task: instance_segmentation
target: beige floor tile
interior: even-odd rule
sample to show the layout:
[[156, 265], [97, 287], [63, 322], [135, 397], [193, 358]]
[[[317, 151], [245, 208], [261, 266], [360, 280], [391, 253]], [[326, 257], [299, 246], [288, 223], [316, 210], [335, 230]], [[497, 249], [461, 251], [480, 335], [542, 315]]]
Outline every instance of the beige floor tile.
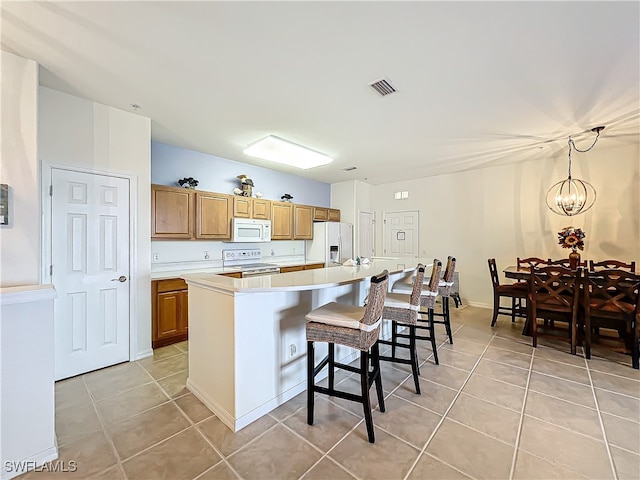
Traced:
[[588, 407], [595, 408], [595, 404], [591, 387], [587, 385], [571, 382], [555, 377], [550, 376], [536, 372], [532, 372], [530, 377], [529, 390], [553, 396], [565, 400], [583, 405]]
[[386, 480], [403, 478], [408, 472], [418, 456], [420, 451], [379, 429], [375, 429], [375, 444], [369, 444], [366, 429], [363, 422], [343, 440], [328, 454], [331, 458], [361, 478]]
[[281, 421], [296, 413], [296, 412], [304, 407], [306, 412], [307, 394], [306, 390], [305, 390], [270, 412], [270, 415], [274, 417], [276, 420]]
[[194, 428], [190, 428], [124, 462], [123, 466], [128, 479], [133, 480], [138, 479], [143, 480], [164, 478], [174, 480], [191, 480], [220, 461], [220, 457]]
[[466, 474], [474, 478], [488, 478], [493, 479], [508, 478], [513, 454], [513, 447], [486, 435], [449, 420], [445, 420], [432, 441], [427, 448], [426, 452]]
[[[530, 341], [529, 337], [523, 337], [523, 339], [516, 340], [499, 337], [494, 337], [490, 345], [493, 348], [497, 348], [523, 354], [530, 355], [533, 353], [533, 348]], [[525, 338], [528, 340], [523, 340]]]
[[74, 478], [85, 478], [96, 474], [116, 464], [117, 461], [111, 445], [108, 441], [103, 431], [97, 431], [59, 448], [59, 460], [68, 466], [70, 461], [75, 461], [77, 467], [77, 471], [73, 473]]
[[188, 341], [189, 340], [185, 341], [174, 344], [175, 347], [184, 352], [188, 352], [189, 347], [189, 343]]
[[604, 373], [621, 376], [640, 381], [640, 370], [632, 368], [630, 365], [631, 360], [629, 355], [628, 364], [623, 365], [618, 363], [603, 359], [594, 357], [593, 356], [588, 362], [589, 369], [593, 371], [598, 371]]
[[373, 416], [374, 427], [379, 427], [396, 436], [404, 440], [417, 448], [422, 449], [441, 419], [441, 416], [426, 410], [414, 404], [395, 396], [390, 396], [386, 401], [386, 410], [384, 413], [377, 410], [374, 411]]
[[413, 381], [409, 380], [401, 385], [394, 393], [394, 395], [419, 405], [439, 414], [443, 414], [447, 410], [458, 391], [440, 384], [426, 380], [420, 376], [420, 382], [421, 394], [415, 394]]
[[492, 404], [463, 393], [457, 399], [447, 417], [474, 429], [491, 436], [508, 444], [515, 445], [516, 436], [520, 420], [520, 413]]
[[534, 392], [529, 390], [527, 397], [525, 410], [525, 414], [540, 419], [558, 426], [567, 428], [575, 432], [592, 437], [598, 440], [603, 440], [602, 432], [598, 415], [597, 410], [578, 405], [559, 399]]
[[116, 395], [107, 399], [95, 402], [97, 410], [107, 426], [169, 401], [169, 399], [161, 389], [152, 382]]
[[121, 466], [120, 465], [116, 465], [104, 471], [91, 477], [92, 480], [127, 480]]
[[227, 459], [229, 463], [243, 479], [297, 479], [309, 469], [322, 456], [320, 452], [280, 425], [276, 426], [242, 449], [236, 452]]
[[599, 372], [592, 370], [591, 375], [594, 387], [595, 387], [631, 396], [636, 398], [640, 398], [640, 382], [631, 379]]
[[153, 380], [144, 369], [136, 362], [128, 362], [111, 367], [86, 374], [84, 378], [89, 392], [95, 401], [101, 400], [150, 382]]
[[269, 416], [264, 416], [235, 433], [221, 422], [219, 418], [215, 417], [209, 418], [196, 426], [214, 446], [219, 451], [225, 456], [230, 455], [276, 424], [275, 420]]
[[192, 422], [197, 423], [214, 415], [205, 405], [192, 394], [187, 394], [174, 400], [177, 405], [184, 411]]
[[328, 457], [325, 457], [308, 471], [302, 478], [301, 480], [352, 480], [356, 478], [351, 475], [343, 468], [333, 461]]
[[188, 376], [188, 371], [185, 371], [166, 377], [158, 381], [158, 383], [172, 399], [189, 393], [190, 393], [186, 387], [186, 383]]
[[612, 456], [618, 477], [621, 480], [636, 480], [640, 478], [640, 456], [615, 447], [610, 447]]
[[490, 346], [483, 355], [483, 359], [487, 359], [509, 365], [526, 369], [529, 369], [531, 361], [531, 355], [522, 354]]
[[441, 480], [462, 480], [470, 478], [457, 470], [445, 464], [429, 454], [423, 454], [407, 478], [411, 480], [436, 479]]
[[86, 387], [82, 376], [78, 376], [72, 378], [56, 382], [55, 385], [55, 405], [56, 409], [62, 409], [70, 407], [90, 404], [92, 400]]
[[55, 417], [55, 427], [58, 445], [64, 445], [90, 433], [101, 430], [102, 426], [97, 415], [93, 403], [83, 405], [73, 406], [58, 410], [56, 410]]
[[540, 358], [536, 356], [533, 363], [532, 371], [538, 372], [587, 385], [590, 385], [589, 376], [586, 368], [567, 364], [549, 360], [544, 358]]
[[617, 415], [632, 420], [636, 420], [640, 419], [640, 399], [619, 394], [596, 388], [595, 390], [599, 408], [601, 412]]
[[479, 375], [473, 374], [463, 388], [463, 392], [490, 403], [513, 410], [519, 413], [521, 411], [525, 395], [525, 389], [517, 386]]
[[446, 365], [436, 365], [432, 363], [428, 363], [420, 366], [420, 377], [445, 386], [458, 390], [461, 388], [469, 375], [469, 372]]
[[578, 473], [560, 464], [555, 464], [551, 462], [523, 451], [519, 449], [517, 456], [513, 478], [517, 480], [539, 480], [560, 479], [564, 480], [585, 479], [589, 478]]
[[[361, 403], [344, 399], [338, 397], [321, 395], [322, 397], [327, 399], [344, 409], [345, 409], [362, 418], [363, 416], [363, 407]], [[357, 395], [361, 395], [360, 379], [357, 377], [350, 377], [339, 384], [338, 389], [345, 392]], [[370, 389], [369, 393], [370, 397], [370, 405], [372, 409], [376, 408], [378, 404], [377, 392], [374, 384]], [[383, 378], [383, 389], [385, 389], [385, 383]]]
[[137, 362], [143, 365], [148, 365], [154, 362], [183, 353], [183, 350], [178, 349], [175, 345], [168, 345], [168, 346], [157, 348], [153, 350], [153, 355], [149, 357], [140, 360]]
[[158, 380], [188, 369], [188, 353], [182, 353], [177, 355], [147, 364], [143, 365], [147, 371], [154, 379]]
[[535, 354], [536, 358], [542, 358], [562, 363], [565, 363], [584, 368], [586, 366], [584, 357], [580, 354], [572, 355], [568, 349], [563, 345], [562, 349], [545, 346], [539, 346], [536, 350]]
[[474, 371], [474, 374], [477, 374], [524, 388], [526, 386], [529, 373], [527, 370], [496, 362], [486, 359], [482, 359]]
[[[384, 392], [390, 392], [394, 390], [412, 375], [410, 365], [398, 364], [396, 363], [381, 361], [381, 378]], [[359, 383], [359, 378], [357, 375], [350, 378]], [[409, 382], [413, 383], [412, 378]], [[371, 392], [374, 392], [373, 387]]]
[[324, 452], [328, 451], [332, 447], [353, 428], [356, 424], [362, 420], [363, 415], [358, 416], [338, 406], [322, 397], [318, 397], [315, 401], [314, 414], [314, 425], [307, 425], [307, 411], [306, 407], [301, 409], [294, 415], [285, 420], [284, 424]]
[[552, 463], [563, 465], [569, 469], [577, 472], [578, 474], [592, 478], [611, 478], [611, 471], [608, 456], [604, 442], [593, 439], [525, 415], [519, 445], [520, 449], [547, 460]]
[[189, 423], [179, 410], [171, 403], [166, 403], [152, 409], [107, 427], [118, 453], [123, 460], [189, 427]]
[[635, 453], [640, 454], [640, 423], [636, 423], [640, 420], [638, 417], [634, 423], [634, 421], [624, 419], [607, 414], [601, 413], [602, 419], [609, 444], [620, 447]]
[[439, 349], [439, 358], [440, 364], [458, 368], [462, 370], [470, 371], [474, 367], [478, 360], [479, 356], [477, 355], [472, 355], [456, 351], [445, 349]]
[[456, 332], [456, 339], [461, 339], [470, 341], [484, 345], [488, 344], [491, 340], [493, 336], [492, 332], [482, 329], [477, 328], [469, 324], [465, 324], [461, 329]]
[[196, 479], [198, 480], [236, 480], [239, 478], [228, 465], [224, 462], [219, 462], [218, 464], [208, 470], [203, 474]]

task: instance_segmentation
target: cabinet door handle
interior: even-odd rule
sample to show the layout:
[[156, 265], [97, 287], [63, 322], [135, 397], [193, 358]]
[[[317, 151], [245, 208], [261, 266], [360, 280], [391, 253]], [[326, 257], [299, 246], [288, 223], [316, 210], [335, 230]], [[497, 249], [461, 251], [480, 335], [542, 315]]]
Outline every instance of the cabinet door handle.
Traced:
[[127, 278], [127, 277], [123, 275], [118, 278], [111, 279], [111, 281], [118, 281], [122, 283], [126, 282]]

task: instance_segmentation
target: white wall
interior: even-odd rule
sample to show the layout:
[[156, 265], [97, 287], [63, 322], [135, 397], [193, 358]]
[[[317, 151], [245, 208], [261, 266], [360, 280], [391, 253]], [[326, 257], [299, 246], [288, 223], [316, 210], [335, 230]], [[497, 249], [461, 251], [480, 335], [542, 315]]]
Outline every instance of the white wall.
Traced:
[[358, 251], [360, 230], [359, 227], [359, 212], [364, 211], [372, 211], [371, 200], [371, 192], [372, 186], [361, 181], [354, 180], [331, 184], [331, 207], [340, 209], [341, 213], [341, 221], [353, 224], [354, 232], [353, 242], [354, 256], [359, 256], [360, 252]]
[[[477, 305], [492, 305], [492, 291], [487, 264], [487, 258], [495, 257], [500, 269], [515, 263], [517, 257], [535, 256], [543, 258], [568, 258], [568, 251], [557, 244], [557, 231], [570, 224], [586, 231], [585, 250], [581, 252], [583, 259], [617, 258], [623, 260], [640, 262], [640, 152], [637, 146], [606, 145], [608, 140], [603, 137], [591, 152], [574, 156], [573, 176], [593, 183], [597, 193], [597, 202], [588, 212], [572, 218], [555, 215], [545, 205], [545, 194], [550, 186], [566, 177], [567, 161], [565, 150], [552, 157], [516, 164], [375, 186], [371, 189], [371, 204], [380, 219], [384, 211], [416, 210], [420, 212], [420, 257], [446, 259], [447, 255], [457, 256], [461, 293], [464, 300]], [[382, 245], [382, 224], [378, 222], [376, 232], [376, 253], [380, 256]], [[393, 200], [393, 191], [409, 190], [408, 200]]]
[[137, 351], [139, 355], [151, 350], [150, 270], [151, 266], [150, 234], [150, 119], [43, 87], [39, 87], [39, 155], [42, 162], [72, 166], [103, 172], [123, 173], [135, 176], [138, 185], [136, 214], [137, 222], [134, 259], [135, 275], [132, 279], [137, 297], [132, 321], [137, 323]]
[[8, 184], [10, 195], [9, 225], [0, 227], [0, 286], [10, 286], [40, 283], [40, 201], [37, 135], [38, 66], [36, 62], [2, 51], [0, 52], [1, 120], [2, 132], [0, 136], [1, 148], [0, 173], [0, 183]]

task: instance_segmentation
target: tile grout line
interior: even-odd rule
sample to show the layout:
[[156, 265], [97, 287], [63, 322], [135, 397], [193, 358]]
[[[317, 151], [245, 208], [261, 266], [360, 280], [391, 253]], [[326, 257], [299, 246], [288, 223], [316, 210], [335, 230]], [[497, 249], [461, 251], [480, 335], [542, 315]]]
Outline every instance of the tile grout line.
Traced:
[[409, 476], [415, 468], [422, 455], [423, 455], [447, 417], [450, 411], [462, 392], [483, 357], [495, 335], [494, 333], [471, 369], [468, 373], [468, 375], [452, 400], [448, 407], [442, 415], [442, 417], [425, 443], [417, 458], [411, 466], [403, 480], [407, 480]]
[[602, 416], [596, 394], [595, 389], [591, 375], [591, 372], [585, 355], [584, 359], [590, 384], [593, 397], [595, 404], [598, 417], [606, 450], [613, 476], [615, 480], [619, 479], [607, 437]]
[[534, 347], [531, 356], [531, 357], [527, 380], [525, 387], [525, 391], [523, 399], [523, 403], [521, 408], [520, 417], [516, 438], [514, 445], [514, 451], [511, 464], [509, 475], [509, 480], [513, 480], [513, 476], [515, 472], [515, 468], [517, 460], [520, 441], [521, 440], [522, 430], [524, 419], [525, 414], [524, 414], [526, 406], [528, 396], [529, 388], [533, 365], [535, 357], [536, 350]]

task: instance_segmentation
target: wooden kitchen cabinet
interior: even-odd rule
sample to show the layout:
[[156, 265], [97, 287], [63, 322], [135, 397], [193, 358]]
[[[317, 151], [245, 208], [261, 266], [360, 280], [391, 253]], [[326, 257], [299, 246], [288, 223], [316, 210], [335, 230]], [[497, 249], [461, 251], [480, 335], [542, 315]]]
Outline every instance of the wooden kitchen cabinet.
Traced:
[[294, 218], [293, 222], [294, 228], [294, 239], [303, 240], [309, 240], [313, 239], [313, 206], [300, 205], [294, 204], [293, 210]]
[[152, 281], [152, 346], [154, 349], [167, 345], [183, 341], [188, 338], [188, 290], [186, 282], [180, 278]]
[[236, 278], [242, 278], [242, 273], [240, 272], [232, 272], [228, 273], [223, 273], [219, 274], [219, 275]]
[[293, 239], [293, 204], [288, 202], [283, 202], [271, 201], [271, 218], [272, 222], [271, 235], [272, 240], [289, 240]]
[[315, 269], [324, 268], [324, 263], [314, 263], [316, 264], [301, 265], [297, 265], [282, 267], [280, 269], [280, 273], [294, 272], [306, 270], [310, 270]]
[[324, 268], [326, 264], [322, 263], [317, 263], [315, 264], [309, 264], [304, 266], [304, 270], [310, 270]]
[[194, 225], [194, 191], [189, 189], [164, 186], [160, 185], [151, 185], [151, 237], [158, 239], [189, 239], [193, 237]]
[[233, 210], [234, 197], [230, 195], [210, 192], [197, 191], [195, 195], [196, 213], [195, 238], [199, 239], [222, 240], [231, 240], [231, 221]]
[[271, 218], [271, 201], [267, 200], [240, 196], [234, 196], [233, 201], [233, 217], [245, 218], [262, 219], [267, 220]]
[[313, 207], [313, 221], [329, 221], [340, 222], [340, 209], [334, 209], [323, 207]]

